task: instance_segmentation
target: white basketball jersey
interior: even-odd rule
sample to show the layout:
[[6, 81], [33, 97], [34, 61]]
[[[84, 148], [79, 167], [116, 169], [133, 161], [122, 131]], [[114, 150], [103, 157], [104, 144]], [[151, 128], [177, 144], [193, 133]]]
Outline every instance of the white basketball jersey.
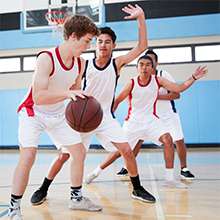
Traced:
[[[80, 59], [78, 58], [75, 59], [73, 58], [71, 67], [67, 68], [62, 61], [59, 51], [58, 47], [49, 50], [40, 52], [38, 55], [42, 53], [47, 53], [51, 58], [53, 66], [53, 68], [49, 78], [48, 89], [48, 90], [52, 91], [53, 90], [67, 90], [74, 84], [77, 77], [80, 71]], [[54, 104], [44, 105], [38, 105], [34, 104], [32, 96], [32, 88], [30, 88], [28, 93], [25, 99], [19, 107], [18, 110], [19, 112], [22, 108], [26, 108], [27, 112], [29, 116], [33, 116], [37, 113], [41, 113], [45, 114], [50, 115], [64, 114], [65, 108], [64, 101], [59, 102]]]
[[159, 88], [159, 84], [157, 80], [157, 76], [153, 75], [150, 76], [149, 82], [145, 85], [141, 85], [139, 81], [139, 77], [132, 78], [132, 88], [129, 95], [129, 104], [128, 115], [126, 119], [127, 120], [131, 121], [133, 120], [139, 122], [143, 122], [147, 120], [150, 117], [154, 115], [157, 116], [156, 111], [156, 105]]
[[98, 100], [102, 107], [105, 116], [106, 115], [111, 115], [114, 117], [112, 110], [115, 95], [115, 91], [118, 77], [117, 70], [115, 63], [115, 59], [111, 58], [106, 65], [102, 68], [98, 67], [95, 62], [95, 59], [87, 60], [86, 62], [86, 66], [84, 74], [84, 83], [83, 88], [85, 92], [94, 97]]
[[[159, 117], [165, 114], [172, 114], [170, 113], [176, 112], [175, 103], [173, 100], [158, 100], [157, 103], [157, 113]], [[157, 76], [159, 77], [163, 77], [167, 79], [172, 82], [175, 82], [174, 78], [167, 72], [163, 70], [157, 70]], [[164, 94], [168, 94], [169, 92], [168, 90], [162, 87], [160, 87], [159, 92], [159, 94], [164, 95]]]

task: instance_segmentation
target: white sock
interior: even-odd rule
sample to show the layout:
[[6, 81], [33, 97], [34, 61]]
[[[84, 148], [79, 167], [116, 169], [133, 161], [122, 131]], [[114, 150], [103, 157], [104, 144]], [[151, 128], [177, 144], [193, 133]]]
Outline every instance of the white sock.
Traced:
[[165, 171], [165, 179], [168, 181], [173, 181], [174, 179], [174, 169], [172, 168], [166, 168]]
[[181, 170], [185, 172], [190, 170], [186, 167], [182, 168]]
[[93, 172], [94, 174], [98, 176], [102, 171], [103, 170], [99, 167], [101, 166], [96, 166], [98, 167], [94, 169]]

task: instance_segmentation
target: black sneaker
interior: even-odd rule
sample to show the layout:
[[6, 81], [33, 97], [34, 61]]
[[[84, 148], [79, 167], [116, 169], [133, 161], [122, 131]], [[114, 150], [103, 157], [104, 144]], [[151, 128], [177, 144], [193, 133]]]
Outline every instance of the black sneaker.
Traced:
[[180, 175], [182, 179], [194, 179], [195, 177], [187, 168], [183, 168], [181, 171]]
[[34, 192], [31, 198], [31, 201], [32, 205], [39, 205], [41, 204], [46, 200], [47, 192], [43, 191], [39, 189], [38, 190]]
[[157, 202], [156, 201], [155, 197], [148, 192], [141, 186], [141, 188], [134, 190], [133, 190], [132, 194], [132, 198], [143, 201], [144, 202], [153, 203]]
[[120, 176], [127, 176], [128, 174], [128, 173], [127, 169], [123, 168], [115, 175]]

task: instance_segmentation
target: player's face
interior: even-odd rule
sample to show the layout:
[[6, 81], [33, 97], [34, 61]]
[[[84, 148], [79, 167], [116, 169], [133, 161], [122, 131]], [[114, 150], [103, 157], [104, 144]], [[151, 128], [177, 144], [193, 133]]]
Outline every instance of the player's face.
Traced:
[[99, 57], [109, 57], [107, 58], [111, 57], [112, 53], [112, 51], [115, 47], [115, 45], [112, 40], [111, 36], [107, 34], [102, 34], [97, 37], [96, 46], [96, 56]]
[[148, 76], [152, 74], [153, 70], [152, 63], [150, 60], [146, 59], [140, 59], [137, 66], [138, 72], [140, 75]]
[[156, 70], [158, 64], [159, 63], [157, 63], [155, 55], [151, 54], [147, 54], [148, 56], [152, 58], [153, 62], [153, 65]]
[[89, 34], [87, 34], [83, 36], [79, 39], [76, 39], [76, 44], [77, 42], [76, 48], [77, 46], [77, 50], [76, 52], [78, 56], [82, 54], [82, 52], [83, 52], [90, 48], [91, 43], [93, 36], [94, 35], [87, 33]]

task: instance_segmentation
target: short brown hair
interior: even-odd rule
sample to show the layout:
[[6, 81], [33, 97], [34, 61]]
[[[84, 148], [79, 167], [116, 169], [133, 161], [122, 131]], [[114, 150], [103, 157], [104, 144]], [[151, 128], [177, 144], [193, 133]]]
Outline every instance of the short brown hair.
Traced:
[[93, 35], [96, 36], [99, 34], [99, 29], [89, 17], [81, 15], [74, 15], [67, 17], [64, 23], [63, 32], [64, 39], [67, 40], [73, 32], [74, 33], [78, 39], [82, 37], [88, 33]]

